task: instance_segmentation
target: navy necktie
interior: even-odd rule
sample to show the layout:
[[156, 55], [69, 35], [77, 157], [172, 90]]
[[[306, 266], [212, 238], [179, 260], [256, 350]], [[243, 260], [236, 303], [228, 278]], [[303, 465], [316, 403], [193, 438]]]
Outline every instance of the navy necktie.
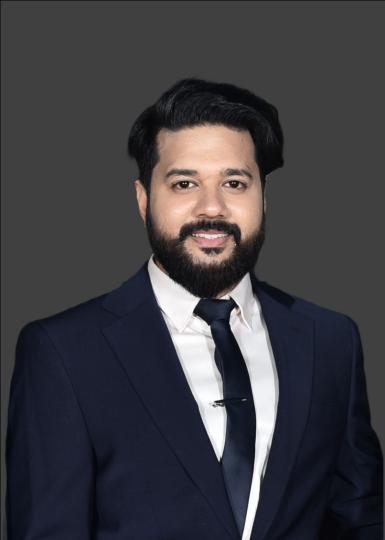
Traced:
[[200, 299], [193, 312], [207, 322], [210, 326], [212, 335], [215, 345], [215, 360], [222, 376], [223, 386], [223, 399], [215, 402], [226, 407], [227, 419], [225, 445], [221, 461], [222, 470], [227, 491], [237, 525], [241, 535], [244, 527], [249, 497], [254, 464], [256, 420], [250, 380], [245, 362], [237, 342], [231, 330], [229, 320], [232, 309], [238, 305], [232, 300], [208, 299]]

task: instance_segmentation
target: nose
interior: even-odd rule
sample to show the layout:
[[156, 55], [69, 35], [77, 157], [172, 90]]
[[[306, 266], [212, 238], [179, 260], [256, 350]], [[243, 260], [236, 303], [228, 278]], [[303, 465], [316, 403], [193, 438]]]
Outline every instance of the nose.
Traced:
[[229, 213], [223, 193], [221, 193], [219, 186], [207, 186], [201, 188], [195, 207], [195, 212], [196, 217], [219, 218], [224, 218], [228, 217]]

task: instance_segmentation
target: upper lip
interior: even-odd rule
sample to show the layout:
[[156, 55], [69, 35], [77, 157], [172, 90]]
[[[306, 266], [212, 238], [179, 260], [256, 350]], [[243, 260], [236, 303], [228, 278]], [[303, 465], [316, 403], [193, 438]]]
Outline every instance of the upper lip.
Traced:
[[225, 231], [217, 230], [194, 230], [192, 234], [198, 234], [196, 233], [203, 234], [230, 234], [226, 232]]

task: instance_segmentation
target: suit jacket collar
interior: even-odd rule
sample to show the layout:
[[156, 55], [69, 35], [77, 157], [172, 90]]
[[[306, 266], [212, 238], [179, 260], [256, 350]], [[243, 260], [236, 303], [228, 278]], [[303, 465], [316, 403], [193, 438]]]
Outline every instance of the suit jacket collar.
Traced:
[[[221, 470], [203, 423], [196, 403], [185, 377], [170, 335], [151, 287], [146, 261], [135, 275], [105, 297], [103, 307], [116, 315], [118, 319], [102, 330], [146, 409], [168, 442], [170, 447], [191, 479], [195, 483], [222, 524], [234, 539], [240, 539], [227, 497]], [[313, 320], [295, 310], [295, 298], [261, 281], [251, 272], [251, 280], [254, 292], [258, 298], [271, 342], [279, 381], [279, 398], [276, 422], [267, 465], [262, 483], [251, 539], [262, 540], [271, 525], [280, 505], [293, 466], [307, 418], [310, 399], [313, 359]]]
[[[173, 280], [158, 267], [151, 256], [148, 265], [148, 271], [153, 289], [159, 306], [179, 332], [183, 332], [193, 316], [194, 309], [200, 300], [200, 297], [193, 295], [182, 286]], [[239, 315], [242, 323], [251, 329], [253, 312], [253, 295], [251, 282], [249, 274], [246, 274], [235, 287], [231, 290], [230, 294], [226, 294], [222, 298], [227, 299], [231, 296], [235, 301], [239, 309]], [[210, 336], [209, 328], [208, 332]]]

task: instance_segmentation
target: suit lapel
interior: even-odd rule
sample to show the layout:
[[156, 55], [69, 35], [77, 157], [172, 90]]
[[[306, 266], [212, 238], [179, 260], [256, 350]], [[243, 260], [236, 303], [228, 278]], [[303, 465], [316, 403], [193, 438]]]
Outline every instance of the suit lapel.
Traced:
[[223, 525], [235, 540], [239, 536], [226, 493], [220, 466], [201, 418], [199, 410], [184, 374], [167, 327], [152, 291], [146, 264], [132, 279], [106, 297], [103, 307], [121, 316], [114, 323], [103, 330], [104, 334], [127, 374], [133, 386], [153, 420], [186, 471], [202, 493]]
[[251, 540], [263, 540], [279, 508], [297, 453], [308, 415], [310, 402], [313, 367], [313, 320], [289, 308], [294, 299], [284, 293], [273, 292], [268, 285], [251, 275], [254, 292], [257, 294], [273, 350], [279, 382], [279, 395], [276, 422], [266, 469], [261, 485], [259, 501], [252, 532]]
[[[199, 410], [185, 377], [170, 335], [153, 293], [146, 262], [132, 278], [106, 296], [103, 307], [118, 316], [115, 322], [102, 330], [148, 412], [184, 468], [208, 502], [230, 535], [236, 540], [239, 536], [227, 496], [220, 467], [200, 415]], [[294, 299], [284, 293], [277, 295], [277, 290], [260, 281], [251, 273], [253, 290], [259, 300], [273, 350], [279, 383], [279, 397], [276, 422], [266, 470], [261, 486], [259, 501], [250, 540], [262, 540], [273, 520], [283, 496], [296, 455], [307, 418], [312, 377], [313, 347], [313, 320], [290, 309]]]

